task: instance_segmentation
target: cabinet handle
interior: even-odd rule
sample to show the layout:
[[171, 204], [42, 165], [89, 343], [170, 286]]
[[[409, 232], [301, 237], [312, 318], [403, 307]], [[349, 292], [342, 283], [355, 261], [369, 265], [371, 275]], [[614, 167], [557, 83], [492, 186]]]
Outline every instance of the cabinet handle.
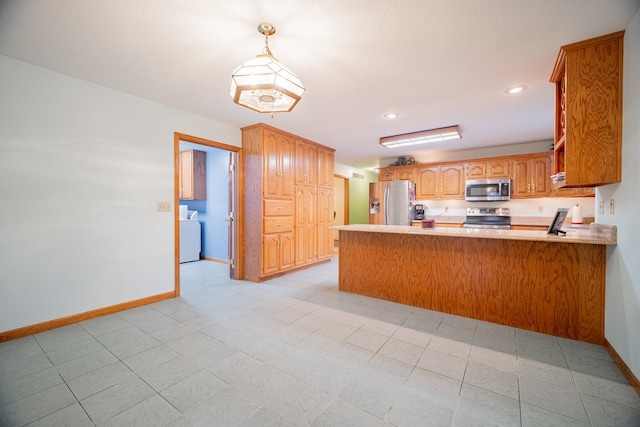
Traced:
[[489, 168], [489, 173], [492, 174], [492, 167]]
[[483, 174], [486, 174], [486, 167], [484, 167], [483, 170]]

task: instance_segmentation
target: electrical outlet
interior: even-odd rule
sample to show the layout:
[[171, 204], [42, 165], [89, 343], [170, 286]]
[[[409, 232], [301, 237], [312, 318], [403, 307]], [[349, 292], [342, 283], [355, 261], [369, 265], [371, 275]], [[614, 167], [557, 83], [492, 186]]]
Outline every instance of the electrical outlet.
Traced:
[[157, 211], [160, 212], [170, 212], [171, 210], [171, 202], [157, 202]]
[[612, 199], [610, 201], [610, 214], [614, 214], [615, 212], [615, 201], [616, 200]]
[[601, 200], [599, 204], [599, 212], [600, 214], [604, 214], [605, 213], [604, 210], [605, 203], [604, 200]]

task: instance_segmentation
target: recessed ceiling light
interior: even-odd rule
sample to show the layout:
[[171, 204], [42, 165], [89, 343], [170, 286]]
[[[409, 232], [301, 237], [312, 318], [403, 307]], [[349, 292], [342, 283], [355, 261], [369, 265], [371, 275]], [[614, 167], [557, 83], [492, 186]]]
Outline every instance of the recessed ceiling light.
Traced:
[[527, 89], [527, 86], [525, 85], [517, 85], [519, 86], [514, 86], [506, 89], [505, 92], [507, 94], [515, 94], [520, 93]]
[[384, 116], [387, 119], [394, 119], [398, 117], [399, 115], [399, 114], [394, 112], [391, 112], [384, 114]]

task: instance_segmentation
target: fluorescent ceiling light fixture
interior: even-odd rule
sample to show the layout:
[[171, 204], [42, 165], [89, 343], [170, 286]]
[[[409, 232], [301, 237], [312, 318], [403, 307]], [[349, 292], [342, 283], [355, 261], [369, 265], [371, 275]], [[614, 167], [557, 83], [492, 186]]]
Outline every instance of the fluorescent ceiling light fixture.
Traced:
[[264, 53], [259, 55], [254, 59], [248, 61], [239, 66], [233, 73], [231, 79], [230, 95], [235, 103], [259, 112], [273, 114], [277, 112], [288, 112], [292, 110], [301, 98], [306, 89], [298, 77], [278, 62], [271, 52], [268, 45], [268, 38], [275, 33], [275, 29], [272, 25], [264, 23], [258, 26], [258, 31], [265, 36], [265, 44]]
[[430, 143], [461, 139], [462, 137], [460, 132], [459, 125], [410, 133], [380, 138], [380, 144], [388, 148], [392, 148], [412, 146]]
[[515, 94], [520, 93], [527, 89], [527, 86], [525, 85], [517, 85], [519, 86], [514, 86], [506, 89], [505, 92], [507, 94]]

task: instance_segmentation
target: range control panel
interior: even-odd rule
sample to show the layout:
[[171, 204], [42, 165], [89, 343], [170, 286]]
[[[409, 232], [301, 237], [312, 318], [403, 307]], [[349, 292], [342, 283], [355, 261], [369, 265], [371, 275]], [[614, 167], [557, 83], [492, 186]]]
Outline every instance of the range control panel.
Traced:
[[467, 208], [467, 216], [509, 216], [510, 214], [509, 208], [499, 207], [501, 208]]

